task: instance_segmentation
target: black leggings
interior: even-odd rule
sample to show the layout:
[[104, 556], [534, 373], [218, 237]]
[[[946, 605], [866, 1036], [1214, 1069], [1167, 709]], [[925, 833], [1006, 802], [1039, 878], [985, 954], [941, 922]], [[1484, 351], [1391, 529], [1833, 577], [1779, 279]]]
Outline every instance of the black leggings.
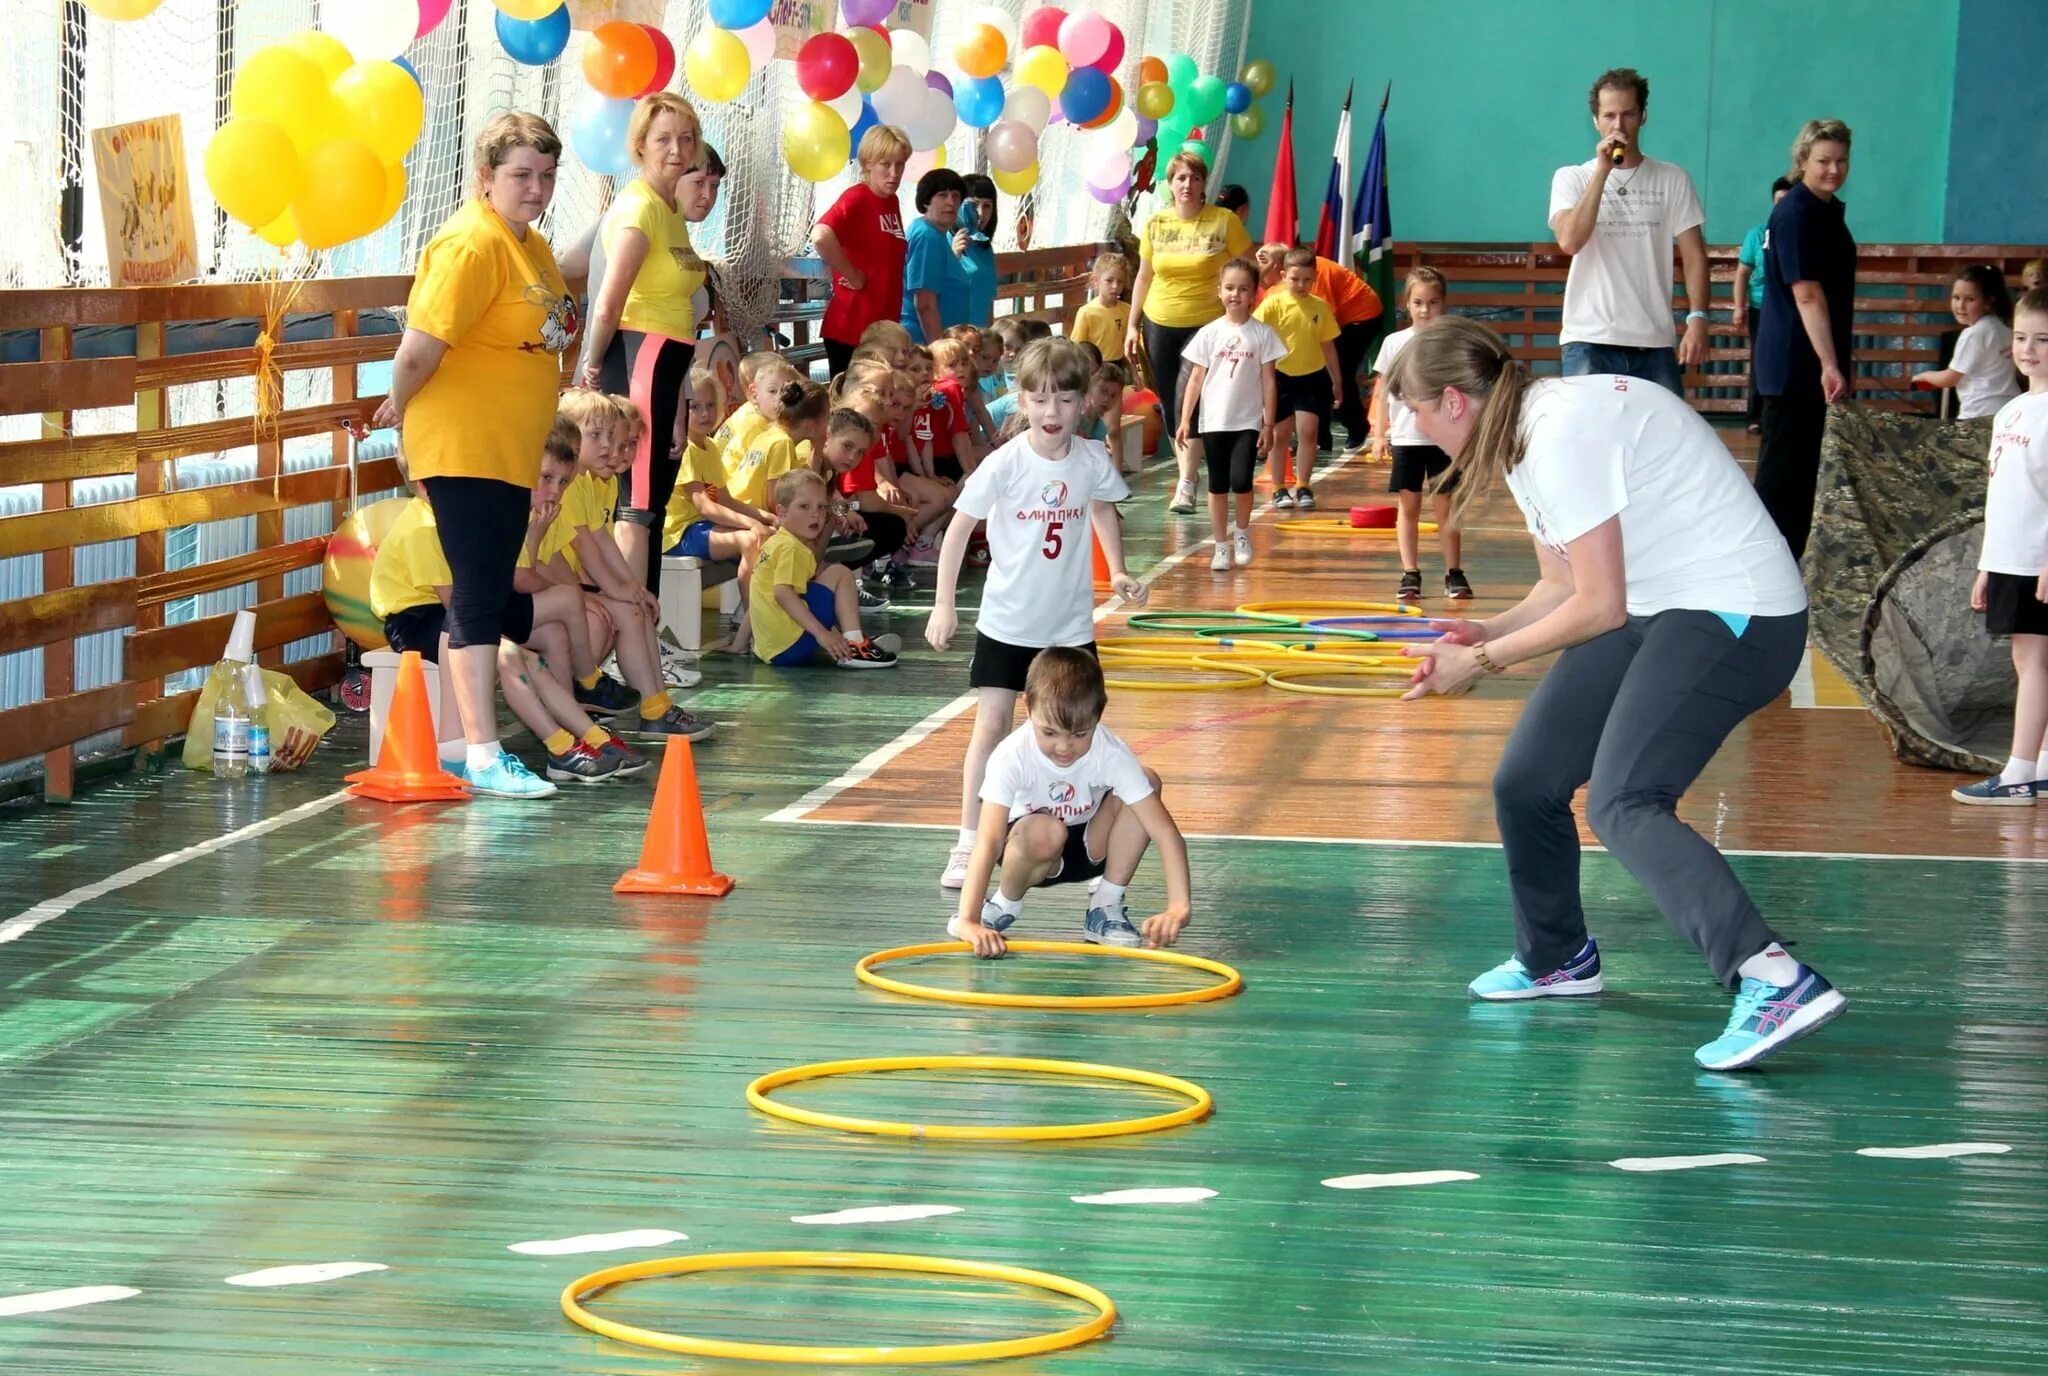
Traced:
[[1341, 390], [1336, 403], [1334, 419], [1345, 427], [1348, 445], [1355, 447], [1366, 442], [1369, 426], [1366, 406], [1358, 374], [1367, 350], [1378, 330], [1379, 320], [1377, 316], [1371, 319], [1342, 326], [1335, 344], [1339, 365]]
[[496, 645], [505, 631], [508, 608], [513, 599], [514, 573], [531, 514], [531, 490], [490, 478], [443, 476], [420, 479], [434, 514], [444, 557], [451, 572], [451, 594], [446, 626], [451, 649]]
[[1165, 433], [1170, 436], [1178, 431], [1184, 368], [1183, 353], [1201, 327], [1176, 327], [1161, 325], [1147, 318], [1142, 321], [1142, 337], [1153, 374], [1155, 389], [1160, 397]]
[[900, 551], [908, 543], [908, 527], [904, 519], [891, 512], [874, 512], [862, 511], [860, 515], [866, 526], [865, 536], [875, 545], [869, 561], [881, 561]]
[[[628, 395], [639, 408], [646, 427], [635, 453], [632, 469], [621, 495], [618, 519], [656, 529], [661, 526], [681, 468], [674, 447], [674, 428], [693, 357], [693, 343], [660, 335], [622, 329], [615, 334], [602, 363], [601, 384], [607, 393]], [[660, 560], [652, 558], [646, 575], [649, 591], [659, 592]]]
[[1208, 468], [1209, 489], [1212, 494], [1253, 492], [1259, 432], [1252, 430], [1223, 432], [1205, 432], [1200, 435]]
[[858, 345], [829, 339], [822, 341], [828, 366], [828, 376], [834, 378], [844, 373], [849, 365]]

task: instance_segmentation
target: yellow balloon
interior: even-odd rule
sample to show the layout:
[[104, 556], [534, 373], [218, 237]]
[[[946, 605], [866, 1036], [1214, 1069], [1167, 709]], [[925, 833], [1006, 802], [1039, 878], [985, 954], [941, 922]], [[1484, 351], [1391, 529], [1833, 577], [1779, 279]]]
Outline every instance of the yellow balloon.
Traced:
[[991, 170], [991, 178], [999, 190], [1008, 195], [1021, 195], [1033, 189], [1040, 178], [1040, 163], [1034, 162], [1021, 172], [1009, 173], [998, 170]]
[[104, 18], [118, 22], [128, 22], [144, 18], [158, 8], [162, 0], [84, 0], [86, 9]]
[[419, 138], [423, 126], [424, 104], [421, 88], [393, 61], [356, 63], [333, 82], [332, 92], [349, 134], [369, 146], [385, 164], [401, 160]]
[[850, 131], [839, 113], [819, 102], [809, 101], [797, 108], [786, 120], [783, 130], [782, 146], [788, 166], [798, 177], [811, 182], [823, 182], [843, 171], [851, 156]]
[[694, 93], [709, 103], [728, 103], [742, 93], [751, 75], [751, 59], [744, 43], [733, 32], [707, 25], [686, 48], [684, 56], [685, 75]]
[[1068, 79], [1069, 65], [1056, 47], [1041, 45], [1026, 50], [1016, 69], [1016, 83], [1037, 87], [1056, 103]]
[[258, 237], [279, 248], [288, 248], [299, 239], [296, 219], [288, 207], [280, 216], [257, 230]]
[[385, 180], [386, 194], [384, 204], [373, 230], [381, 228], [390, 222], [402, 207], [408, 189], [406, 172], [402, 163], [395, 162], [385, 167]]
[[320, 67], [327, 81], [331, 83], [354, 64], [354, 58], [345, 45], [330, 34], [316, 31], [304, 31], [282, 45], [306, 57]]
[[217, 203], [231, 217], [253, 228], [269, 224], [283, 214], [299, 189], [301, 174], [299, 157], [289, 137], [274, 122], [250, 117], [236, 117], [223, 124], [207, 145], [204, 161], [205, 177]]
[[268, 120], [282, 129], [292, 140], [302, 159], [330, 136], [336, 113], [325, 76], [312, 60], [281, 43], [259, 50], [244, 61], [235, 75], [231, 92], [231, 110], [235, 116]]
[[845, 33], [858, 53], [859, 63], [856, 85], [862, 93], [874, 93], [885, 83], [893, 68], [893, 53], [889, 39], [870, 27], [856, 27]]
[[1148, 82], [1139, 87], [1135, 101], [1137, 113], [1146, 119], [1163, 120], [1173, 110], [1176, 98], [1171, 87], [1166, 82]]
[[331, 139], [317, 146], [305, 160], [303, 185], [292, 206], [302, 240], [312, 249], [328, 249], [362, 236], [375, 228], [387, 195], [385, 165], [368, 146], [354, 139]]
[[562, 7], [566, 0], [492, 0], [497, 9], [514, 19], [529, 21], [546, 18]]

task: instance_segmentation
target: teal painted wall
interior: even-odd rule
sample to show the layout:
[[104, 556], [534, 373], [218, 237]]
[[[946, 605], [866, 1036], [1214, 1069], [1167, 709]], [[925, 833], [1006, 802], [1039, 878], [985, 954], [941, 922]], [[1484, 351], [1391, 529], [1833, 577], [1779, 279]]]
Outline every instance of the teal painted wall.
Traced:
[[1855, 132], [1851, 178], [1843, 194], [1853, 232], [1864, 242], [1937, 242], [1943, 239], [1958, 0], [1640, 0], [1629, 7], [1575, 0], [1255, 0], [1250, 53], [1276, 63], [1282, 87], [1264, 101], [1268, 130], [1255, 142], [1233, 140], [1224, 178], [1249, 188], [1254, 232], [1263, 226], [1287, 80], [1296, 84], [1295, 152], [1303, 236], [1311, 238], [1324, 194], [1337, 115], [1347, 83], [1355, 81], [1354, 177], [1362, 171], [1383, 86], [1394, 82], [1388, 125], [1394, 230], [1400, 240], [1527, 241], [1545, 238], [1549, 181], [1556, 166], [1590, 157], [1596, 138], [1585, 101], [1591, 79], [1610, 66], [1634, 66], [1652, 82], [1644, 150], [1688, 167], [1706, 205], [1710, 242], [1734, 242], [1767, 211], [1769, 182], [1787, 168], [1789, 144], [1805, 118], [1835, 116]]

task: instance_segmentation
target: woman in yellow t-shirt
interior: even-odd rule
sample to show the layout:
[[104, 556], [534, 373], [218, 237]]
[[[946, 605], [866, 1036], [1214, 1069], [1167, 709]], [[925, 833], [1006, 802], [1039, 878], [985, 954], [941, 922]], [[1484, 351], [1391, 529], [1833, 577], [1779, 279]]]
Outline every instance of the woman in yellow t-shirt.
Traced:
[[[1208, 168], [1198, 156], [1184, 152], [1169, 160], [1165, 176], [1173, 198], [1170, 206], [1150, 217], [1140, 238], [1140, 266], [1132, 286], [1130, 320], [1125, 339], [1125, 357], [1136, 358], [1141, 335], [1165, 417], [1179, 416], [1183, 352], [1200, 328], [1224, 314], [1219, 293], [1223, 264], [1250, 252], [1251, 242], [1242, 221], [1231, 212], [1205, 203]], [[1169, 508], [1178, 515], [1194, 512], [1196, 448], [1176, 445], [1179, 479]]]
[[623, 491], [616, 536], [628, 568], [658, 595], [660, 565], [652, 550], [680, 469], [673, 448], [676, 418], [684, 399], [697, 330], [692, 298], [705, 279], [704, 263], [691, 246], [680, 183], [706, 160], [698, 115], [680, 96], [663, 90], [640, 100], [629, 127], [629, 143], [641, 173], [618, 194], [601, 228], [606, 264], [602, 286], [591, 308], [590, 336], [580, 380], [584, 385], [632, 397], [647, 421]]
[[493, 117], [479, 135], [475, 150], [476, 195], [445, 223], [423, 252], [408, 302], [407, 326], [394, 358], [390, 394], [378, 409], [374, 424], [399, 427], [408, 474], [428, 493], [451, 576], [447, 628], [457, 702], [468, 747], [464, 761], [443, 761], [481, 789], [505, 796], [543, 796], [554, 791], [499, 748], [495, 713], [496, 659], [500, 636], [512, 631], [513, 576], [530, 516], [530, 498], [554, 415], [562, 362], [578, 331], [577, 312], [547, 242], [533, 227], [553, 198], [561, 140], [537, 114], [513, 113]]

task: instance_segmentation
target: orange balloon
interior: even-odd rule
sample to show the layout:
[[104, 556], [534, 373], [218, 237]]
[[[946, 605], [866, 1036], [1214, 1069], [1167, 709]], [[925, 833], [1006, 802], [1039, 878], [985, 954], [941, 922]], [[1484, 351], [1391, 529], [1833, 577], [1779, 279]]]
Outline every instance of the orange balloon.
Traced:
[[1110, 99], [1101, 114], [1080, 127], [1091, 130], [1106, 127], [1122, 112], [1124, 100], [1124, 92], [1120, 83], [1113, 75], [1110, 79], [1111, 93]]
[[623, 21], [609, 21], [595, 29], [581, 56], [584, 74], [589, 85], [602, 95], [612, 98], [634, 98], [645, 92], [653, 82], [657, 68], [658, 54], [653, 40], [642, 25]]
[[976, 24], [968, 29], [956, 44], [955, 57], [965, 75], [977, 78], [993, 77], [1001, 71], [1008, 57], [1008, 46], [1000, 30], [989, 24]]
[[1165, 63], [1160, 59], [1148, 56], [1141, 60], [1138, 73], [1138, 84], [1142, 85], [1156, 82], [1163, 83], [1168, 81], [1169, 76]]

